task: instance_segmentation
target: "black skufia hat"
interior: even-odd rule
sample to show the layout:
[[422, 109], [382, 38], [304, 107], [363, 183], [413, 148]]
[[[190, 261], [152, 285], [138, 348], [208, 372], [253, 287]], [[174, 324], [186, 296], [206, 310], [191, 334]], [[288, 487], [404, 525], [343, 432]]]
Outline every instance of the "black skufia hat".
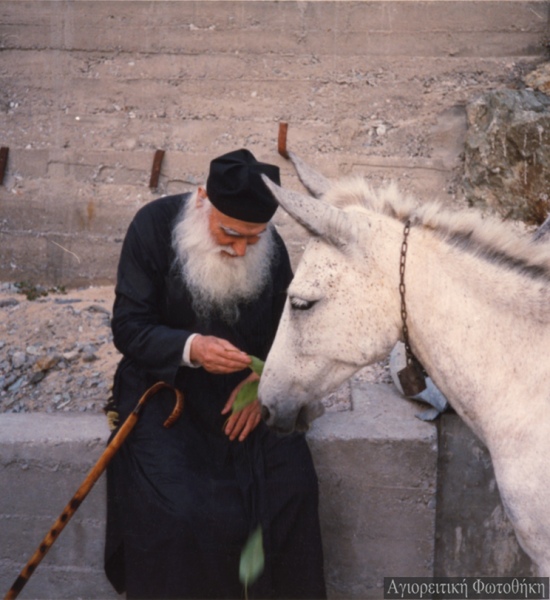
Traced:
[[264, 174], [280, 186], [280, 176], [278, 166], [258, 162], [251, 152], [245, 149], [240, 149], [221, 156], [211, 161], [209, 174], [206, 185], [208, 196], [211, 202], [219, 211], [228, 216], [243, 221], [257, 223], [266, 223], [271, 219], [277, 208], [278, 204], [260, 176]]

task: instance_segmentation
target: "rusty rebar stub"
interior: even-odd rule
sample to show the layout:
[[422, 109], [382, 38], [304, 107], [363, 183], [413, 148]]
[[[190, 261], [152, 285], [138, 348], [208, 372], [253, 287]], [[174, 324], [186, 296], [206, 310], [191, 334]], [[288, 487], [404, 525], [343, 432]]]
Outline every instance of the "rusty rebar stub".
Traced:
[[7, 166], [8, 159], [9, 149], [8, 147], [1, 147], [0, 150], [0, 184], [2, 186]]
[[286, 159], [290, 158], [287, 151], [287, 139], [288, 123], [279, 123], [278, 146], [278, 153]]
[[154, 157], [151, 175], [149, 185], [150, 189], [156, 189], [158, 186], [161, 170], [162, 162], [164, 157], [165, 151], [163, 150], [157, 150]]

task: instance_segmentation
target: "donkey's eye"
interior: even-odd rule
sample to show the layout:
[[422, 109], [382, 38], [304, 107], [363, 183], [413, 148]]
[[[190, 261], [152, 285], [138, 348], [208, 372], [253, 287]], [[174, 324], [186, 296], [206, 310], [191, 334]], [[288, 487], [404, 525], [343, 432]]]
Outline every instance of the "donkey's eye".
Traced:
[[296, 310], [308, 310], [313, 307], [316, 301], [307, 300], [297, 297], [291, 297], [290, 300], [291, 307]]

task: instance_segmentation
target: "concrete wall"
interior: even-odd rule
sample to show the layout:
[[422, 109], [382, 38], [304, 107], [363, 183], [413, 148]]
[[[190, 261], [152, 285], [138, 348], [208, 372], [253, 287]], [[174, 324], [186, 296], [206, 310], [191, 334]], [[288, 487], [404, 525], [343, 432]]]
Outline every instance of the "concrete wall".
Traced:
[[[531, 564], [518, 546], [499, 499], [488, 454], [455, 415], [448, 415], [436, 425], [414, 418], [423, 407], [402, 399], [390, 385], [358, 383], [352, 388], [353, 410], [328, 413], [314, 423], [308, 435], [320, 482], [320, 508], [329, 598], [345, 600], [376, 599], [383, 598], [383, 578], [405, 576], [531, 576]], [[53, 416], [44, 414], [0, 414], [0, 590], [5, 593], [103, 450], [108, 434], [104, 417], [71, 413]], [[107, 599], [116, 597], [102, 573], [103, 540], [105, 521], [105, 479], [101, 478], [24, 588], [20, 598], [60, 599]]]
[[[278, 122], [289, 122], [289, 145], [331, 177], [358, 172], [378, 181], [390, 177], [424, 197], [460, 201], [460, 157], [466, 125], [464, 106], [475, 94], [497, 86], [515, 85], [521, 72], [547, 57], [548, 3], [544, 0], [471, 0], [466, 4], [463, 0], [385, 1], [141, 1], [3, 0], [0, 4], [0, 146], [10, 148], [7, 169], [0, 191], [0, 280], [75, 285], [112, 282], [122, 237], [135, 210], [159, 194], [186, 191], [203, 180], [210, 158], [244, 145], [263, 159], [280, 164], [286, 185], [298, 185], [287, 164], [276, 153]], [[302, 250], [303, 234], [282, 214], [277, 220], [296, 260]], [[158, 190], [148, 189], [155, 150], [166, 150]]]

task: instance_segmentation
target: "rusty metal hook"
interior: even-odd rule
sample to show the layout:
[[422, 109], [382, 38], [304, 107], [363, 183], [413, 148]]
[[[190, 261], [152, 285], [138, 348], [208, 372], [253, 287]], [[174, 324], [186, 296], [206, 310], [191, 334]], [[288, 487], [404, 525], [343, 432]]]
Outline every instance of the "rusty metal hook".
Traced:
[[287, 139], [288, 123], [284, 122], [279, 123], [278, 142], [278, 153], [286, 159], [289, 159], [289, 155], [287, 149]]
[[133, 410], [124, 422], [105, 450], [55, 522], [35, 552], [29, 560], [5, 596], [4, 600], [12, 600], [17, 597], [63, 529], [83, 501], [133, 428], [136, 424], [145, 403], [149, 398], [163, 388], [172, 388], [176, 395], [176, 404], [172, 412], [164, 423], [164, 427], [168, 428], [172, 426], [182, 413], [184, 400], [182, 392], [163, 382], [157, 382], [144, 393]]

